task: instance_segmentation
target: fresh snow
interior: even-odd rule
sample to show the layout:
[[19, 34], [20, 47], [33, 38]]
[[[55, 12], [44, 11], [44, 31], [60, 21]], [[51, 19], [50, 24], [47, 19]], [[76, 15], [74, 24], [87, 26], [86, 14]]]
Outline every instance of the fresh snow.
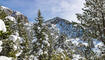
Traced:
[[3, 10], [5, 9], [9, 9], [9, 8], [2, 6], [1, 6]]
[[11, 57], [1, 56], [0, 55], [0, 60], [12, 60], [12, 58]]
[[97, 54], [98, 57], [100, 55], [102, 51], [98, 48], [92, 48], [93, 52]]
[[105, 44], [101, 43], [103, 42], [95, 39], [94, 38], [93, 43], [95, 47], [91, 49], [95, 52], [93, 53], [96, 53], [98, 56], [101, 55], [102, 51], [101, 50], [103, 49], [104, 45]]
[[0, 41], [0, 47], [2, 45], [2, 41]]
[[16, 22], [16, 19], [14, 17], [10, 16], [6, 16], [6, 19], [9, 19], [11, 21]]
[[14, 41], [15, 42], [18, 38], [19, 37], [15, 35], [11, 35], [9, 38], [9, 39]]
[[41, 48], [38, 52], [39, 55], [43, 54], [43, 50]]
[[4, 21], [0, 19], [0, 31], [6, 32], [6, 27]]
[[83, 57], [81, 57], [81, 56], [77, 54], [73, 54], [73, 59], [71, 60], [78, 60], [82, 58], [83, 59]]
[[34, 57], [34, 60], [38, 60], [37, 57]]
[[[104, 46], [103, 42], [96, 39], [93, 39], [93, 42], [94, 48], [91, 48], [93, 52], [97, 54], [97, 56], [103, 55], [101, 54], [103, 49], [104, 49], [105, 46]], [[89, 46], [87, 41], [83, 41], [82, 39], [78, 38], [71, 38], [65, 41], [70, 44], [69, 42], [71, 42], [73, 45], [74, 48], [75, 46], [80, 48], [81, 46], [85, 46], [85, 47]], [[20, 33], [16, 32], [8, 37], [10, 38], [9, 39], [14, 41], [12, 42], [14, 42], [17, 44], [14, 44], [14, 48], [16, 51], [18, 47], [18, 43], [15, 42], [18, 40], [20, 41], [21, 40], [22, 42], [22, 38], [18, 36], [20, 35], [18, 34]], [[6, 32], [6, 27], [4, 21], [0, 19], [0, 31]], [[73, 56], [73, 59], [71, 60], [78, 60], [82, 58], [84, 58], [80, 56], [82, 55], [76, 54], [71, 55]], [[59, 33], [60, 30], [58, 29], [56, 24], [51, 24], [51, 28], [48, 29], [55, 30]], [[12, 60], [12, 58], [11, 57], [1, 56], [0, 55], [0, 60]], [[6, 16], [6, 19], [10, 19], [8, 20], [16, 22], [16, 19], [14, 17], [10, 16]], [[31, 28], [29, 28], [33, 26], [32, 25], [31, 23], [27, 23], [23, 25], [28, 26], [27, 29], [28, 30], [32, 31], [31, 30]], [[48, 35], [44, 33], [42, 34], [45, 34], [46, 38], [46, 40], [42, 42], [48, 44], [49, 47], [50, 45], [48, 41], [49, 39], [48, 40]], [[64, 51], [63, 49], [59, 47], [59, 49], [58, 47], [56, 51], [60, 53]], [[2, 47], [1, 44], [2, 46], [2, 41], [0, 41], [0, 52], [2, 51]], [[40, 49], [38, 53], [39, 55], [42, 54], [43, 54], [43, 53], [42, 49]], [[9, 8], [2, 6], [1, 5], [2, 9], [2, 10], [9, 9]], [[19, 56], [22, 52], [22, 50], [20, 50], [19, 53], [16, 54], [16, 56]], [[16, 11], [15, 15], [16, 14], [17, 15], [21, 15], [21, 13]], [[36, 56], [30, 56], [35, 58], [34, 59], [34, 60], [38, 60]], [[36, 42], [37, 40], [38, 39], [34, 39], [33, 41], [32, 39], [32, 42]], [[72, 49], [73, 52], [76, 52], [76, 50]], [[58, 38], [60, 36], [55, 36], [55, 38]], [[81, 26], [85, 29], [86, 29], [84, 26], [80, 25]], [[54, 33], [51, 33], [51, 35], [54, 35]], [[96, 19], [91, 19], [94, 20], [99, 18], [94, 18]], [[99, 32], [95, 32], [98, 34], [99, 34]], [[43, 52], [45, 53], [47, 53], [47, 51]], [[41, 29], [39, 26], [38, 29]], [[41, 44], [37, 43], [35, 44], [39, 44], [39, 45]], [[78, 25], [73, 25], [76, 26]], [[44, 46], [43, 44], [42, 47]], [[44, 23], [43, 25], [45, 25]]]
[[96, 48], [102, 48], [100, 47], [104, 46], [103, 42], [95, 39], [93, 40], [93, 44], [94, 44]]
[[2, 46], [2, 41], [0, 41], [0, 52], [2, 51], [2, 47], [1, 44]]
[[88, 46], [88, 43], [84, 41], [80, 40], [82, 39], [77, 38], [73, 39], [73, 38], [66, 41], [71, 41], [72, 43], [73, 44], [77, 46], [79, 46], [79, 44], [81, 44], [85, 46]]
[[37, 56], [31, 55], [29, 60], [38, 60]]
[[18, 56], [22, 53], [22, 49], [20, 52], [15, 55]]
[[[12, 58], [11, 57], [1, 56], [0, 55], [0, 60], [12, 60]], [[0, 41], [0, 52], [2, 51], [2, 47], [1, 44], [2, 46], [2, 41]]]
[[12, 40], [14, 41], [12, 42], [16, 42], [16, 40], [20, 40], [19, 34], [20, 33], [16, 32], [12, 35], [10, 35], [9, 39]]
[[59, 52], [60, 53], [64, 51], [63, 49], [59, 48], [58, 47], [57, 52]]
[[22, 15], [22, 13], [21, 13], [17, 11], [16, 10], [16, 15]]
[[[93, 52], [97, 54], [97, 56], [101, 55], [102, 51], [104, 48], [104, 44], [102, 43], [103, 42], [95, 39], [93, 39], [93, 42], [94, 48], [91, 48]], [[72, 37], [72, 39], [68, 39], [67, 42], [69, 41], [73, 42], [71, 43], [78, 47], [85, 46], [85, 47], [90, 46], [87, 44], [89, 43], [78, 38], [73, 39]]]
[[43, 43], [48, 44], [46, 45], [50, 46], [49, 42], [47, 41], [43, 41]]

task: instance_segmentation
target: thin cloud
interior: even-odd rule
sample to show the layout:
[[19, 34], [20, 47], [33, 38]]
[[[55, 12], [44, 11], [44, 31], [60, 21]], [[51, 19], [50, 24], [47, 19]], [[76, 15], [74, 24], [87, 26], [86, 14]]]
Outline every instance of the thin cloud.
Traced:
[[82, 11], [81, 8], [83, 8], [83, 2], [85, 1], [81, 0], [75, 0], [71, 1], [64, 0], [60, 1], [59, 5], [52, 8], [52, 12], [55, 14], [58, 13], [56, 14], [60, 14], [58, 15], [64, 18], [69, 20], [70, 21], [75, 21], [75, 22], [79, 20], [76, 19], [76, 15], [74, 14], [79, 13], [83, 12]]
[[0, 2], [4, 2], [1, 4], [4, 5], [8, 7], [14, 9], [12, 10], [17, 10], [21, 12], [27, 16], [28, 16], [29, 20], [32, 21], [35, 17], [37, 14], [37, 10], [40, 9], [41, 10], [43, 15], [45, 18], [46, 19], [47, 19], [58, 16], [59, 17], [66, 19], [70, 21], [77, 21], [75, 14], [76, 13], [81, 13], [82, 12], [81, 7], [82, 9], [84, 0], [5, 0], [7, 1], [3, 0], [5, 1], [1, 0], [3, 1], [0, 0]]

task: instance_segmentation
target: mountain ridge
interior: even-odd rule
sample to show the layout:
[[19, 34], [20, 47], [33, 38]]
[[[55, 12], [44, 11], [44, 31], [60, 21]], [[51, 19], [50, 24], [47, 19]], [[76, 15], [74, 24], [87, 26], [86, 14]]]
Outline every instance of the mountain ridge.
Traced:
[[[80, 26], [80, 28], [74, 25], [77, 25], [77, 23], [74, 23], [67, 20], [63, 19], [59, 17], [54, 17], [56, 18], [50, 19], [47, 21], [44, 22], [49, 26], [52, 24], [56, 25], [56, 26], [59, 30], [61, 33], [62, 34], [64, 34], [67, 35], [70, 39], [71, 37], [76, 38], [74, 37], [78, 37], [82, 36], [82, 30]], [[72, 33], [72, 31], [73, 31], [73, 32]], [[75, 32], [76, 32], [76, 33], [75, 34]], [[75, 36], [73, 36], [73, 35], [74, 35]]]
[[[15, 43], [13, 49], [15, 49], [15, 51], [18, 47], [22, 47], [24, 49], [19, 49], [18, 53], [16, 53], [17, 58], [22, 56], [21, 54], [25, 52], [26, 53], [25, 51], [27, 46], [28, 45], [24, 44], [29, 42], [29, 48], [30, 50], [33, 49], [33, 45], [36, 44], [40, 44], [37, 42], [38, 40], [36, 37], [35, 32], [39, 32], [40, 33], [41, 29], [45, 28], [46, 32], [50, 35], [48, 35], [44, 33], [38, 34], [38, 36], [41, 36], [41, 34], [44, 34], [46, 35], [46, 40], [43, 40], [44, 43], [45, 41], [45, 46], [47, 43], [50, 47], [50, 43], [48, 42], [51, 42], [51, 46], [52, 45], [50, 50], [52, 49], [56, 50], [54, 52], [55, 54], [54, 55], [58, 54], [56, 53], [60, 53], [65, 54], [62, 52], [67, 52], [68, 56], [73, 60], [75, 60], [75, 57], [78, 60], [83, 58], [83, 60], [84, 60], [86, 53], [90, 53], [89, 57], [90, 55], [91, 57], [91, 52], [93, 52], [97, 54], [97, 56], [103, 55], [101, 54], [105, 51], [104, 48], [105, 47], [104, 44], [100, 41], [99, 41], [96, 39], [94, 39], [90, 41], [86, 40], [88, 41], [81, 39], [81, 38], [84, 33], [84, 32], [81, 25], [77, 23], [68, 21], [68, 20], [58, 17], [53, 18], [48, 20], [43, 23], [42, 22], [42, 27], [38, 26], [36, 22], [31, 24], [28, 20], [27, 17], [22, 14], [22, 13], [14, 11], [8, 8], [1, 6], [0, 9], [1, 10], [3, 11], [8, 15], [3, 18], [5, 19], [2, 19], [0, 18], [4, 23], [3, 24], [7, 26], [8, 28], [4, 27], [8, 30], [7, 31], [11, 32], [11, 35], [10, 33], [9, 38], [4, 38], [8, 40], [6, 41], [13, 41]], [[40, 48], [41, 47], [37, 46], [40, 50], [39, 49], [39, 53], [42, 53]], [[3, 50], [1, 50], [2, 49], [1, 43], [0, 45], [0, 49], [1, 51], [3, 51]], [[3, 52], [1, 53], [5, 55], [2, 56], [6, 56], [6, 55], [8, 52], [4, 54]], [[5, 24], [9, 22], [10, 22], [9, 25], [10, 23], [9, 28], [8, 25], [9, 24]], [[34, 58], [38, 58], [35, 56], [31, 57]], [[50, 39], [47, 38], [51, 35]], [[1, 28], [1, 30], [0, 31], [5, 30]], [[19, 42], [20, 45], [19, 46], [17, 42]], [[2, 42], [2, 39], [0, 39], [1, 40], [0, 42]], [[7, 48], [4, 48], [4, 50], [5, 50]], [[33, 44], [31, 43], [36, 42]], [[16, 22], [16, 23], [14, 22], [15, 20]], [[0, 25], [1, 27], [2, 25], [2, 24]], [[35, 29], [32, 28], [35, 27]], [[34, 30], [36, 29], [37, 31]], [[6, 43], [5, 41], [4, 43]], [[35, 47], [34, 49], [36, 49]], [[28, 51], [27, 53], [29, 53]], [[11, 55], [10, 57], [12, 57]], [[10, 43], [9, 44], [10, 46]], [[8, 50], [8, 47], [7, 49]], [[4, 51], [5, 52], [7, 51]]]
[[29, 23], [28, 18], [21, 13], [17, 11], [13, 11], [12, 9], [2, 6], [0, 6], [0, 10], [5, 12], [6, 15], [14, 17], [16, 20], [21, 19], [21, 21], [25, 23]]

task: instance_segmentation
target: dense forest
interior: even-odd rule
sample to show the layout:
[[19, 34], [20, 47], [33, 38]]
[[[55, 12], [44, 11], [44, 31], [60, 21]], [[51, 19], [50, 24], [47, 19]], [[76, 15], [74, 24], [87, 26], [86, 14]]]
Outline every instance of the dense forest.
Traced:
[[0, 6], [0, 60], [105, 60], [105, 1], [103, 0], [85, 0], [83, 11], [83, 13], [82, 14], [78, 13], [75, 15], [77, 15], [77, 19], [81, 22], [80, 23], [74, 22], [69, 22], [68, 20], [58, 17], [52, 18], [54, 19], [45, 20], [41, 13], [41, 12], [39, 9], [36, 17], [33, 23], [30, 23], [27, 17], [22, 14], [22, 13], [15, 11], [3, 6]]

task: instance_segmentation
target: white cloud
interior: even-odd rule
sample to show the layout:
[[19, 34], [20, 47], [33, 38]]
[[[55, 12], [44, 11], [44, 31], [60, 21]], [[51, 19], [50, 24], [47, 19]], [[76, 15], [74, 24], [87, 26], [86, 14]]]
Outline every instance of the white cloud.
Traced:
[[70, 1], [66, 0], [62, 0], [62, 2], [61, 0], [59, 4], [58, 2], [58, 5], [54, 7], [52, 7], [52, 13], [54, 14], [58, 14], [62, 17], [71, 21], [73, 21], [77, 22], [79, 20], [76, 19], [76, 15], [74, 14], [79, 13], [83, 12], [82, 11], [81, 9], [83, 8], [83, 4], [84, 0], [72, 0]]
[[[41, 0], [43, 1], [39, 0], [37, 2], [39, 3], [36, 4], [38, 9], [39, 7], [43, 12], [41, 13], [46, 14], [45, 18], [47, 15], [47, 18], [56, 17], [56, 16], [66, 19], [70, 21], [73, 21], [78, 22], [78, 21], [75, 14], [78, 13], [82, 13], [82, 9], [84, 5], [83, 4], [84, 0]], [[36, 8], [36, 7], [35, 6], [35, 8]]]
[[84, 0], [8, 0], [8, 2], [6, 4], [14, 9], [19, 11], [23, 13], [24, 14], [29, 17], [29, 19], [33, 20], [37, 14], [37, 10], [40, 9], [41, 9], [43, 16], [47, 19], [58, 16], [59, 17], [66, 19], [70, 21], [77, 21], [75, 13], [76, 14], [77, 13], [81, 13], [82, 12], [81, 8], [82, 10]]

